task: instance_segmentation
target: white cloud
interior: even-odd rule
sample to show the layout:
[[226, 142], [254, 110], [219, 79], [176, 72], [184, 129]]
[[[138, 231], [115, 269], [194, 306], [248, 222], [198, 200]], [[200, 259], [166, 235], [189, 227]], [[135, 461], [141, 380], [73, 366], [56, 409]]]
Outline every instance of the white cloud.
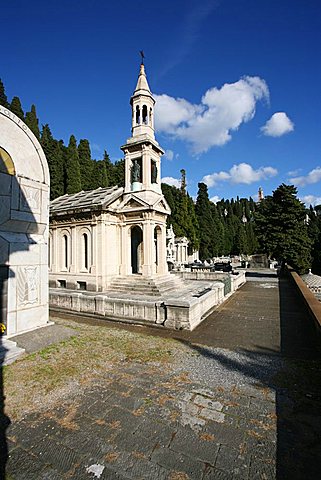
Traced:
[[278, 172], [275, 168], [271, 167], [261, 167], [255, 171], [252, 166], [246, 163], [241, 163], [237, 165], [234, 165], [228, 172], [224, 171], [207, 175], [203, 177], [202, 182], [206, 183], [210, 187], [214, 186], [221, 182], [226, 181], [233, 184], [250, 184], [258, 181], [262, 179], [266, 179], [270, 177], [276, 176]]
[[175, 186], [175, 187], [179, 188], [181, 187], [181, 183], [180, 180], [176, 179], [172, 177], [163, 177], [161, 180], [162, 183], [165, 183], [171, 186]]
[[291, 171], [290, 171], [286, 174], [289, 175], [291, 177], [297, 176], [302, 170], [303, 169], [299, 168], [298, 169]]
[[155, 95], [156, 102], [155, 111], [155, 124], [158, 131], [168, 134], [175, 138], [187, 141], [191, 146], [193, 154], [199, 154], [206, 151], [215, 146], [221, 146], [231, 140], [231, 132], [237, 130], [243, 122], [247, 122], [253, 118], [257, 101], [263, 99], [269, 100], [269, 91], [267, 85], [261, 78], [246, 76], [232, 84], [225, 84], [219, 89], [214, 87], [206, 91], [201, 100], [200, 104], [192, 104], [183, 98], [174, 98], [167, 95]]
[[316, 167], [316, 168], [310, 171], [306, 176], [302, 176], [289, 178], [289, 182], [294, 184], [296, 186], [300, 186], [302, 187], [308, 184], [312, 184], [317, 183], [321, 180], [321, 167]]
[[321, 197], [318, 197], [314, 195], [306, 195], [302, 197], [300, 197], [300, 200], [304, 203], [309, 207], [310, 205], [314, 206], [319, 205], [321, 204]]
[[264, 135], [269, 136], [275, 137], [279, 137], [294, 130], [294, 124], [288, 117], [285, 112], [276, 112], [272, 116], [261, 129]]
[[218, 196], [216, 195], [210, 198], [210, 200], [211, 202], [215, 203], [215, 204], [221, 200], [222, 199]]
[[164, 155], [164, 159], [165, 158], [170, 161], [172, 161], [174, 157], [174, 152], [171, 150], [166, 150]]

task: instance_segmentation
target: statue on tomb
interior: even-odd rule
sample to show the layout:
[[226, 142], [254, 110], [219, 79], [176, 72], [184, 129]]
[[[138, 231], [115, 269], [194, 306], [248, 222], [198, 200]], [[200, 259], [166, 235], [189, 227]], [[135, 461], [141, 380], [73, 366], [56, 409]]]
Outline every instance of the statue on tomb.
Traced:
[[153, 161], [152, 160], [151, 167], [151, 183], [157, 183], [157, 167], [155, 162]]
[[139, 162], [135, 159], [133, 162], [131, 169], [131, 181], [132, 183], [141, 181], [141, 168]]

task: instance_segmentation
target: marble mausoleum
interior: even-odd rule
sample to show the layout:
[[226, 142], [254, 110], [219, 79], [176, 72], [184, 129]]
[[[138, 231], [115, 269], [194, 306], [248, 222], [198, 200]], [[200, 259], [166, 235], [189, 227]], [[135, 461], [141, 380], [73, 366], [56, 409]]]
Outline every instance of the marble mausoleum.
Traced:
[[48, 220], [49, 198], [49, 172], [47, 162], [43, 151], [36, 137], [22, 120], [5, 107], [0, 106], [0, 307], [1, 323], [5, 325], [5, 333], [8, 337], [48, 324]]
[[141, 64], [136, 88], [130, 100], [132, 115], [131, 136], [121, 148], [125, 157], [125, 187], [100, 188], [60, 197], [51, 202], [50, 213], [50, 251], [49, 256], [50, 304], [52, 308], [97, 315], [114, 320], [161, 324], [167, 327], [193, 329], [217, 305], [224, 300], [224, 284], [216, 281], [186, 281], [168, 272], [166, 240], [166, 220], [171, 211], [161, 191], [161, 157], [164, 152], [155, 139], [154, 128], [154, 108], [155, 102], [147, 81], [144, 65]]

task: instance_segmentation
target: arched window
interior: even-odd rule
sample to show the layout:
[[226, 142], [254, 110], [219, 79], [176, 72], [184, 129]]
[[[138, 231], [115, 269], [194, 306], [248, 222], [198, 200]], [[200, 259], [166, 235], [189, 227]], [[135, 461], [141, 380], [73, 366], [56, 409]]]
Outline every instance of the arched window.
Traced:
[[136, 124], [138, 124], [139, 126], [140, 122], [140, 110], [139, 106], [136, 106]]
[[149, 113], [149, 123], [151, 127], [153, 127], [152, 114], [153, 116], [152, 108], [150, 108]]
[[142, 120], [143, 124], [147, 125], [148, 123], [148, 119], [147, 106], [145, 105], [143, 105], [142, 114]]
[[0, 146], [0, 172], [9, 174], [10, 175], [15, 175], [15, 168], [11, 157], [9, 153], [4, 149]]
[[84, 268], [88, 270], [89, 261], [88, 260], [88, 236], [85, 232], [83, 235], [83, 256]]
[[69, 264], [69, 260], [68, 243], [68, 237], [67, 235], [63, 235], [63, 256], [64, 254], [63, 261], [63, 267], [67, 269]]

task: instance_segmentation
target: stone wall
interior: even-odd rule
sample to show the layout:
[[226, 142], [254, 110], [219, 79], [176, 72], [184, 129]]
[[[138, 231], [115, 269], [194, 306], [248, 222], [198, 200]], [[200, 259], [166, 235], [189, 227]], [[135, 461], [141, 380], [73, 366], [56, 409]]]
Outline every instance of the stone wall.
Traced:
[[44, 325], [48, 322], [48, 218], [49, 196], [49, 172], [45, 156], [37, 139], [25, 124], [10, 111], [0, 106], [0, 278], [1, 322], [6, 325], [6, 334], [9, 336]]
[[74, 292], [58, 289], [50, 289], [50, 306], [54, 311], [59, 310], [97, 316], [111, 320], [136, 323], [141, 324], [152, 324], [163, 325], [168, 328], [193, 330], [215, 307], [224, 301], [224, 285], [220, 282], [214, 282], [204, 293], [200, 292], [201, 285], [195, 290], [195, 294], [182, 299], [170, 297], [166, 297], [153, 299], [145, 297], [138, 298], [131, 297], [130, 293], [122, 298], [112, 297], [106, 293], [95, 294], [87, 292]]

